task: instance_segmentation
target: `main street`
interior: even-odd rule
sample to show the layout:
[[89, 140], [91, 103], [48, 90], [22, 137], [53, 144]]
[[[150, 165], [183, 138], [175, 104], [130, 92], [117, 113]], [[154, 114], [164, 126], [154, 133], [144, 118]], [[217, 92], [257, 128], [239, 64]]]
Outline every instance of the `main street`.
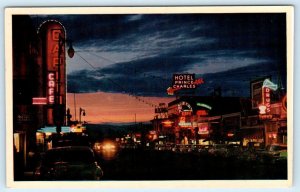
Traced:
[[184, 153], [169, 151], [147, 150], [131, 149], [127, 149], [119, 152], [114, 159], [106, 160], [99, 152], [97, 155], [99, 163], [103, 168], [104, 173], [103, 180], [228, 180], [239, 179], [243, 180], [262, 179], [287, 179], [287, 165], [286, 161], [273, 163], [271, 162], [263, 162], [258, 160], [252, 160], [240, 159], [236, 157], [224, 157], [208, 155], [203, 155], [199, 153]]

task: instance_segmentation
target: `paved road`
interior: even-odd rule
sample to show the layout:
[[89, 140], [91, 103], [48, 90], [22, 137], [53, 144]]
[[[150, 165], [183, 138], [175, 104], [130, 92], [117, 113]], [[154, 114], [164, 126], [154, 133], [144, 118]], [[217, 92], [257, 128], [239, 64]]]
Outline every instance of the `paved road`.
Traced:
[[98, 160], [104, 172], [103, 180], [228, 180], [245, 179], [249, 180], [256, 179], [287, 179], [287, 166], [286, 162], [275, 163], [254, 161], [247, 161], [239, 160], [234, 157], [229, 158], [208, 156], [202, 156], [198, 154], [190, 153], [175, 153], [171, 151], [159, 151], [151, 150], [153, 151], [137, 150], [123, 150], [118, 153], [115, 158], [111, 158], [107, 160], [98, 153]]

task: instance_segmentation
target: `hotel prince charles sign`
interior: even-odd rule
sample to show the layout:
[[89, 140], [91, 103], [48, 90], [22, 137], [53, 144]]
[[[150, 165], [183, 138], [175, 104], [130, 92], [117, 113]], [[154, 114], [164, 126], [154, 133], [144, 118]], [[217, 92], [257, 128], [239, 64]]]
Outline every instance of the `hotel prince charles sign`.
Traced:
[[172, 86], [167, 89], [168, 95], [173, 95], [174, 93], [175, 92], [182, 89], [195, 89], [197, 85], [205, 83], [204, 82], [203, 78], [195, 79], [195, 74], [173, 74], [172, 82]]

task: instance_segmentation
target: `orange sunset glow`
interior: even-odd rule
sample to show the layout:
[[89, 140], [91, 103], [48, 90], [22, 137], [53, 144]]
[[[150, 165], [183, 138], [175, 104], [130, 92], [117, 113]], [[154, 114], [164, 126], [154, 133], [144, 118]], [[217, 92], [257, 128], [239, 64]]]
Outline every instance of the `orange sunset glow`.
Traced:
[[[82, 121], [86, 121], [93, 124], [100, 123], [119, 123], [142, 122], [148, 122], [153, 119], [154, 115], [154, 107], [147, 104], [139, 100], [134, 97], [127, 94], [113, 93], [97, 92], [95, 93], [75, 93], [77, 94], [69, 93], [67, 95], [67, 108], [69, 108], [72, 115], [72, 120], [75, 120], [75, 105], [76, 107], [76, 119], [79, 120], [79, 108], [83, 108], [86, 112], [86, 116], [80, 118]], [[171, 97], [166, 98], [162, 97], [139, 97], [139, 98], [152, 104], [157, 105], [160, 103], [168, 103], [175, 99]], [[74, 96], [75, 98], [75, 104], [74, 101]]]

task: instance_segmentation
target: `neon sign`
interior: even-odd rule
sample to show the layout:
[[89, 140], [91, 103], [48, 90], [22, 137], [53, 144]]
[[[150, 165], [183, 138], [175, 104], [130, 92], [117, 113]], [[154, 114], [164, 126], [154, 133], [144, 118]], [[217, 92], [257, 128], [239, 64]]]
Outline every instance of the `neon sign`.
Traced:
[[172, 124], [175, 122], [168, 120], [164, 120], [166, 121], [162, 121], [162, 125], [165, 127], [172, 127]]
[[202, 103], [198, 103], [195, 105], [206, 108], [210, 110], [212, 109], [212, 107], [206, 104]]
[[271, 113], [270, 112], [270, 104], [271, 100], [270, 97], [271, 89], [267, 87], [264, 87], [263, 90], [263, 104], [266, 108], [265, 109], [265, 114]]
[[173, 83], [172, 87], [168, 87], [167, 90], [168, 95], [174, 95], [175, 92], [182, 89], [195, 89], [197, 85], [204, 84], [204, 82], [203, 78], [201, 78], [194, 80], [195, 79], [194, 74], [184, 74], [178, 75], [180, 74], [174, 74], [173, 77]]
[[199, 134], [209, 134], [209, 127], [208, 123], [198, 123], [198, 128], [199, 126], [198, 133]]
[[192, 126], [192, 123], [190, 122], [179, 122], [179, 124], [178, 125], [182, 127], [188, 127]]
[[263, 104], [259, 105], [259, 113], [263, 115], [265, 114], [269, 114], [271, 110], [270, 108], [271, 104], [271, 91], [276, 91], [278, 88], [279, 87], [268, 79], [265, 79], [263, 83], [262, 90], [262, 103]]
[[196, 88], [196, 85], [193, 83], [195, 78], [195, 74], [174, 74], [173, 77], [173, 84], [172, 88], [177, 89], [175, 88], [186, 89], [192, 89]]
[[54, 104], [55, 100], [54, 96], [55, 90], [54, 92], [55, 88], [55, 73], [53, 72], [49, 72], [48, 75], [48, 92], [47, 90], [48, 96], [48, 104]]
[[263, 87], [262, 85], [263, 88], [268, 88], [274, 91], [276, 91], [278, 88], [279, 87], [268, 79], [265, 79], [263, 83]]
[[285, 112], [287, 111], [287, 96], [285, 95], [282, 100], [282, 107]]
[[193, 110], [190, 104], [184, 101], [183, 101], [179, 103], [178, 106], [178, 110], [179, 112], [182, 116], [186, 116], [191, 115]]
[[47, 103], [47, 98], [45, 97], [33, 97], [32, 100], [32, 104], [35, 105], [46, 105]]

